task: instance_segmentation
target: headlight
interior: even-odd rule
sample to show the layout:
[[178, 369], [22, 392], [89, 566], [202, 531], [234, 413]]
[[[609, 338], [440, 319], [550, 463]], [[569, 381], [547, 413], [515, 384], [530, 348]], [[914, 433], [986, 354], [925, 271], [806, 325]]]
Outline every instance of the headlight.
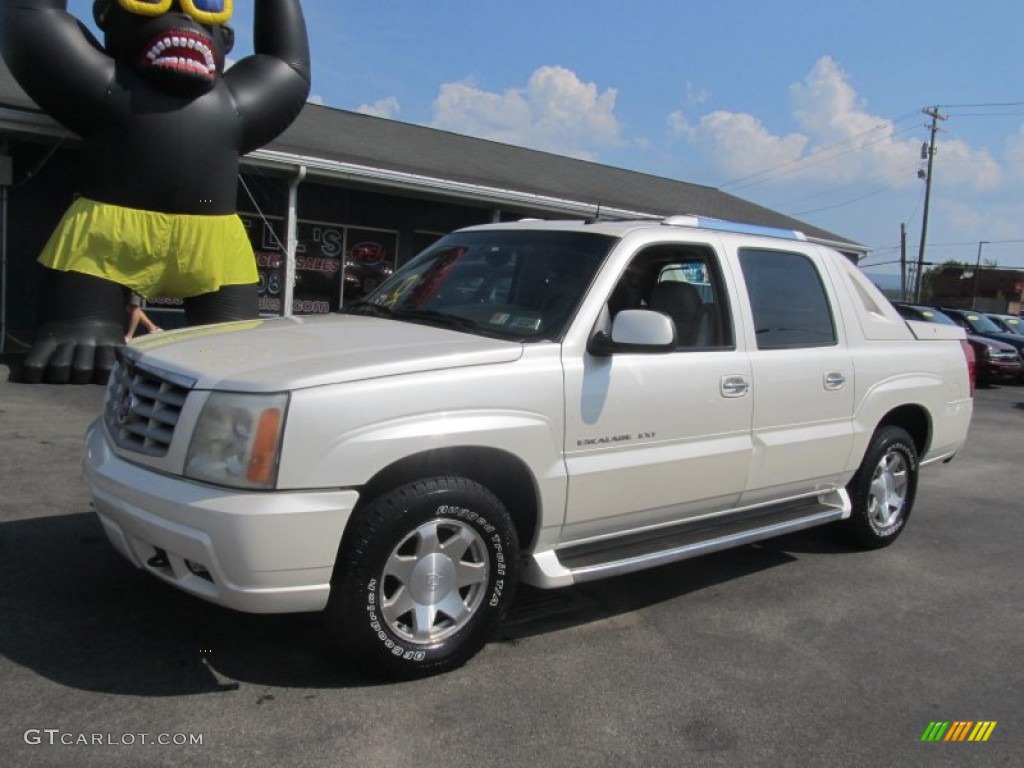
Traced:
[[280, 447], [288, 401], [287, 393], [267, 394], [250, 394], [215, 392], [210, 395], [200, 414], [186, 458], [185, 475], [193, 479], [236, 488], [270, 489], [275, 485], [280, 455]]

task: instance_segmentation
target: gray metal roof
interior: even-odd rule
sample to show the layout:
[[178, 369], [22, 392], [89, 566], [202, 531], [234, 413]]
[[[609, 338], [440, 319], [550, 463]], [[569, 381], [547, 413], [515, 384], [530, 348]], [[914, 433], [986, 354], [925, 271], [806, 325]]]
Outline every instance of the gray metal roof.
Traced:
[[[283, 167], [306, 166], [311, 177], [323, 176], [409, 190], [428, 195], [480, 199], [490, 204], [592, 216], [600, 209], [606, 213], [660, 216], [694, 214], [773, 227], [802, 230], [810, 239], [832, 242], [850, 250], [863, 251], [864, 247], [849, 239], [713, 188], [501, 143], [308, 103], [296, 121], [276, 141], [247, 157], [247, 162]], [[53, 134], [61, 130], [35, 106], [0, 61], [0, 129]]]

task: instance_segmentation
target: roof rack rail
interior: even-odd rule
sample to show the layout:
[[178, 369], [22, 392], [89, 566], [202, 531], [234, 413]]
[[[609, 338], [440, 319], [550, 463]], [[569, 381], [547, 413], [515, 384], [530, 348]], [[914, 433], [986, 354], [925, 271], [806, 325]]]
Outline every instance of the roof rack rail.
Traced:
[[688, 227], [708, 229], [718, 231], [765, 236], [792, 240], [807, 241], [807, 237], [802, 231], [729, 221], [707, 217], [691, 215], [678, 215], [665, 218], [661, 223], [666, 226]]

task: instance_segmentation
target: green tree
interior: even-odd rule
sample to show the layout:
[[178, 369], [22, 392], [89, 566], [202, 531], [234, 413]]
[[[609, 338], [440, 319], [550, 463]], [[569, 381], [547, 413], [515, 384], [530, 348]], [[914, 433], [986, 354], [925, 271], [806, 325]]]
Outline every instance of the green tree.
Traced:
[[[929, 303], [935, 299], [934, 290], [935, 279], [939, 274], [957, 273], [961, 279], [965, 279], [963, 275], [973, 275], [975, 268], [975, 263], [970, 263], [954, 259], [950, 259], [925, 270], [922, 275], [922, 281], [921, 298], [922, 302]], [[981, 260], [981, 270], [999, 267], [997, 260], [986, 258]]]
[[921, 301], [928, 304], [934, 300], [934, 292], [933, 288], [936, 276], [946, 273], [956, 272], [961, 274], [970, 267], [964, 262], [960, 261], [955, 260], [948, 260], [940, 264], [928, 268], [922, 273], [921, 292]]

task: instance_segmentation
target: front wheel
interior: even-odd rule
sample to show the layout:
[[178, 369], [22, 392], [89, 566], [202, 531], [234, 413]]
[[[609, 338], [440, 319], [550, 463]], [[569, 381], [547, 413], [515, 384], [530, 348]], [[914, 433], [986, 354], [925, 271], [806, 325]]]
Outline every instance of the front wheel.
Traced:
[[918, 460], [915, 444], [907, 432], [900, 427], [886, 426], [879, 429], [872, 438], [860, 467], [847, 487], [852, 503], [852, 516], [843, 523], [848, 542], [863, 549], [877, 549], [891, 544], [903, 530], [911, 512], [916, 492], [918, 468]]
[[508, 609], [517, 581], [519, 551], [515, 529], [501, 501], [482, 485], [465, 478], [446, 476], [411, 482], [383, 495], [355, 513], [339, 553], [325, 616], [339, 644], [359, 666], [379, 677], [408, 679], [446, 671], [462, 665], [485, 644]]

